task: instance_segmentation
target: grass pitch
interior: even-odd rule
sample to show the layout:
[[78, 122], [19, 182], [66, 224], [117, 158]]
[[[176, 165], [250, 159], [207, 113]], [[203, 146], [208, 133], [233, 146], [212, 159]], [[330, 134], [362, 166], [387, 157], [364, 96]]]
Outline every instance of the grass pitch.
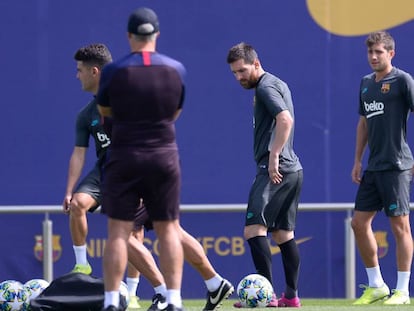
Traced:
[[[379, 311], [406, 310], [413, 309], [413, 305], [393, 306], [386, 306], [379, 302], [370, 305], [360, 306], [355, 306], [351, 303], [355, 300], [339, 299], [301, 299], [302, 307], [300, 308], [280, 308], [287, 310], [322, 311], [348, 311], [350, 310], [355, 311], [359, 310], [372, 311]], [[184, 311], [201, 311], [205, 304], [205, 300], [184, 300]], [[233, 311], [240, 310], [233, 307], [233, 303], [237, 300], [231, 298], [225, 301], [220, 308], [219, 311]], [[148, 299], [140, 301], [143, 311], [148, 309], [151, 303]], [[273, 309], [257, 308], [263, 310], [271, 310]]]

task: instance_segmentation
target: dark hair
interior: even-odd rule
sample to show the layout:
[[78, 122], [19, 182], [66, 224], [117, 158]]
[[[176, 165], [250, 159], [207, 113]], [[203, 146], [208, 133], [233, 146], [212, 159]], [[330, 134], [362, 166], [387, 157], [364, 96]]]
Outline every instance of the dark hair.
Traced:
[[110, 52], [108, 48], [103, 44], [97, 43], [99, 44], [93, 44], [86, 46], [82, 47], [75, 52], [74, 59], [77, 61], [81, 61], [88, 65], [95, 66], [100, 69], [108, 63], [112, 62], [112, 57]]
[[230, 49], [227, 56], [227, 63], [230, 64], [238, 60], [242, 59], [248, 64], [253, 64], [256, 59], [258, 58], [258, 54], [257, 53], [252, 46], [246, 43], [242, 42], [241, 42]]
[[384, 44], [384, 48], [388, 51], [393, 50], [395, 50], [395, 42], [392, 36], [386, 31], [377, 31], [379, 32], [374, 32], [368, 35], [367, 39], [366, 39], [365, 43], [368, 48], [372, 47], [375, 44]]

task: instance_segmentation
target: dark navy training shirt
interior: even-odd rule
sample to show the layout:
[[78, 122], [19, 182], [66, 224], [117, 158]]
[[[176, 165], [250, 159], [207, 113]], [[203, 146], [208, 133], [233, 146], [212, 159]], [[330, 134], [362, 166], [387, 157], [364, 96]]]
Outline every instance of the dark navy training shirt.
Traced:
[[176, 148], [174, 118], [175, 113], [182, 107], [184, 96], [184, 82], [185, 68], [181, 63], [167, 56], [154, 52], [136, 52], [128, 55], [123, 58], [104, 67], [101, 77], [97, 100], [99, 105], [112, 108], [113, 123], [111, 141], [111, 149], [117, 149], [123, 147], [149, 148], [170, 147]]
[[[276, 118], [277, 114], [287, 109], [294, 120], [294, 110], [292, 98], [290, 90], [287, 84], [276, 76], [266, 72], [260, 78], [255, 90], [254, 107], [254, 156], [257, 164], [263, 164], [264, 160], [268, 165], [268, 160], [271, 143], [275, 136]], [[294, 124], [287, 141], [283, 148], [279, 158], [280, 171], [286, 173], [295, 172], [302, 169], [299, 159], [294, 151], [293, 145], [294, 139]]]
[[390, 73], [379, 82], [375, 82], [375, 73], [370, 74], [362, 78], [360, 89], [359, 114], [366, 117], [368, 128], [368, 143], [370, 151], [367, 170], [372, 171], [395, 170], [405, 170], [413, 168], [413, 157], [407, 141], [407, 121], [410, 111], [414, 111], [414, 79], [407, 73], [394, 67]]
[[110, 140], [104, 130], [100, 121], [100, 117], [95, 99], [93, 99], [88, 105], [82, 108], [77, 117], [76, 124], [76, 135], [75, 146], [80, 147], [89, 147], [89, 141], [90, 137], [93, 137], [95, 143], [96, 155], [98, 159], [103, 159], [106, 149], [110, 144]]

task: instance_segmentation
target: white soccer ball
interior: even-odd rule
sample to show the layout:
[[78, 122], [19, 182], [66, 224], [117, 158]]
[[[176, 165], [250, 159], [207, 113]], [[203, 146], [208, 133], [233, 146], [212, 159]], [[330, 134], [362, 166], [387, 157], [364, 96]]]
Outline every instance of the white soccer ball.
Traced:
[[28, 281], [23, 285], [25, 286], [29, 293], [29, 301], [36, 298], [37, 297], [43, 292], [43, 290], [47, 288], [50, 284], [49, 282], [43, 279], [32, 279]]
[[29, 301], [28, 299], [29, 293], [22, 283], [14, 280], [7, 280], [0, 283], [0, 311], [23, 311], [28, 310], [29, 306]]
[[257, 274], [251, 274], [244, 277], [239, 283], [237, 287], [237, 294], [240, 301], [243, 307], [253, 308], [258, 307], [266, 307], [271, 300], [274, 292], [272, 286], [268, 280], [264, 276]]
[[125, 282], [121, 281], [120, 289], [119, 290], [121, 295], [125, 297], [126, 301], [127, 306], [128, 305], [130, 300], [130, 297], [127, 284]]

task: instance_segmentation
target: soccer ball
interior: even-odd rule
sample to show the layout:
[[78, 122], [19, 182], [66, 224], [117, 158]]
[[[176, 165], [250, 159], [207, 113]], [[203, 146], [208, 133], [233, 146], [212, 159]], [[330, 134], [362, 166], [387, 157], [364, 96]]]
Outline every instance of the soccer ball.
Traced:
[[130, 297], [127, 284], [125, 282], [121, 281], [120, 289], [118, 290], [120, 290], [120, 294], [125, 297], [127, 306], [129, 303]]
[[29, 301], [38, 297], [43, 290], [47, 288], [50, 284], [49, 282], [43, 279], [31, 279], [24, 284], [24, 286], [27, 290], [29, 294], [29, 298], [28, 296]]
[[272, 298], [273, 293], [273, 288], [269, 281], [263, 276], [258, 274], [251, 274], [244, 277], [239, 283], [237, 287], [237, 294], [240, 301], [243, 307], [253, 308], [258, 307], [266, 307]]
[[14, 280], [7, 280], [0, 283], [0, 311], [23, 311], [28, 310], [29, 306], [29, 302], [28, 298], [29, 294], [28, 290], [24, 287], [22, 283]]

